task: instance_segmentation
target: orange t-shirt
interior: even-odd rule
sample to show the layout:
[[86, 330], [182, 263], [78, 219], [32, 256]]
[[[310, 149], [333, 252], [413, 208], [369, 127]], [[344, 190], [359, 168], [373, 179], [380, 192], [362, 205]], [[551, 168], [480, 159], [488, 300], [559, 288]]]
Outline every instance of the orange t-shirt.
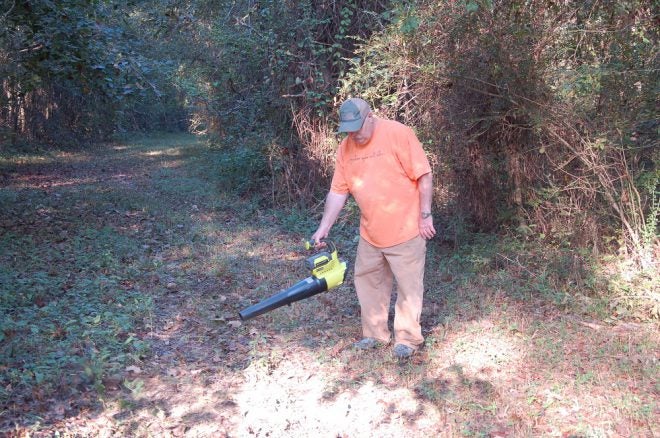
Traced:
[[355, 199], [361, 211], [360, 228], [360, 235], [374, 246], [383, 248], [393, 246], [407, 241], [419, 235], [420, 202], [417, 179], [432, 170], [420, 143], [412, 129], [398, 122], [384, 119], [375, 119], [376, 124], [372, 137], [366, 145], [359, 145], [347, 137], [341, 143], [337, 153], [335, 169], [330, 190], [339, 194], [350, 193]]

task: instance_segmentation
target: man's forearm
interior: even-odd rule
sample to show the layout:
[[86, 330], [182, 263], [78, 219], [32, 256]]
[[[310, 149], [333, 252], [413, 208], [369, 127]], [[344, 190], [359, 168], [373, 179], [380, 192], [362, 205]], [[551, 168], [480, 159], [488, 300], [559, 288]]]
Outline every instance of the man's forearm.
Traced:
[[330, 191], [327, 196], [326, 199], [323, 216], [319, 226], [313, 237], [317, 241], [326, 237], [339, 215], [348, 197], [348, 194], [341, 194]]
[[420, 208], [421, 212], [431, 212], [432, 202], [433, 187], [432, 182], [432, 175], [429, 171], [429, 173], [422, 175], [418, 180], [418, 185], [420, 200]]
[[431, 215], [431, 209], [433, 189], [432, 178], [432, 174], [429, 172], [418, 179], [418, 187], [420, 194], [420, 210], [419, 229], [421, 237], [428, 240], [434, 237], [436, 233], [433, 223], [433, 218]]

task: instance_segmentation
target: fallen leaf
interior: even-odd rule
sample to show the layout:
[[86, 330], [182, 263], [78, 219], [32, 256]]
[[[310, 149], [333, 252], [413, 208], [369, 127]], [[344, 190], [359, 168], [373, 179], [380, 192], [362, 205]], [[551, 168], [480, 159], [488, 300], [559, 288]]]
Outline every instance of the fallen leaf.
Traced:
[[126, 366], [126, 371], [129, 372], [137, 374], [139, 374], [143, 371], [138, 367], [136, 366], [128, 366], [127, 368]]

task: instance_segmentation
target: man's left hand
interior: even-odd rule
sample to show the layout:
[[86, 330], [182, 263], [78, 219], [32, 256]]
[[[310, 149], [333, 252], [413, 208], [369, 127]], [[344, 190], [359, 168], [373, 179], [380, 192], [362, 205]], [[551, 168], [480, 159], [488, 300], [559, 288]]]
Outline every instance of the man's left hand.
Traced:
[[433, 219], [431, 215], [425, 219], [420, 218], [419, 223], [420, 236], [427, 240], [428, 240], [434, 237], [436, 233], [433, 223]]

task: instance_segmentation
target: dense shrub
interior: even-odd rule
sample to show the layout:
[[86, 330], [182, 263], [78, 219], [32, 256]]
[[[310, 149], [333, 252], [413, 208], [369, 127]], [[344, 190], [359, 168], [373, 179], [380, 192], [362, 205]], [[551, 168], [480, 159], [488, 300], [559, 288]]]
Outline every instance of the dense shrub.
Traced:
[[658, 154], [652, 147], [653, 129], [657, 129], [653, 92], [657, 59], [652, 55], [657, 35], [650, 2], [560, 3], [509, 1], [493, 3], [488, 1], [440, 2], [418, 1], [385, 30], [374, 35], [357, 49], [359, 57], [343, 80], [342, 96], [360, 93], [376, 105], [382, 113], [414, 125], [442, 164], [436, 168], [437, 180], [444, 188], [438, 201], [454, 214], [458, 208], [475, 229], [492, 231], [505, 226], [561, 244], [575, 243], [598, 250], [615, 241], [621, 249], [631, 251], [644, 263], [648, 263], [657, 228], [658, 198]]
[[135, 6], [130, 2], [110, 4], [81, 0], [62, 2], [37, 1], [31, 2], [8, 2], [8, 8], [0, 16], [0, 61], [0, 139], [37, 141], [52, 144], [63, 144], [104, 139], [117, 130], [160, 129], [176, 127], [182, 113], [171, 87], [165, 79], [171, 66], [167, 59], [156, 60], [148, 56], [155, 54], [148, 44], [151, 33], [140, 29], [140, 14], [130, 14]]

